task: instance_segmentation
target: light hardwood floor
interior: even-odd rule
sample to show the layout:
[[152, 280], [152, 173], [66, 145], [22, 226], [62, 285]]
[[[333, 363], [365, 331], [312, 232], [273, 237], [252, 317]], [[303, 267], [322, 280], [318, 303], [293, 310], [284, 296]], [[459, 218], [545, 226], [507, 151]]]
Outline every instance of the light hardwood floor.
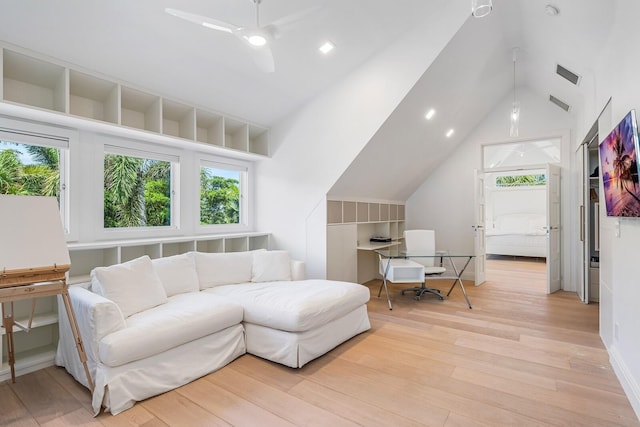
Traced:
[[[373, 328], [298, 370], [288, 368], [248, 355], [243, 356], [224, 368], [178, 389], [142, 402], [118, 416], [103, 413], [96, 418], [91, 417], [89, 393], [60, 368], [52, 367], [18, 378], [16, 384], [0, 383], [0, 426], [56, 426], [79, 425], [112, 426], [278, 426], [282, 425], [347, 426], [531, 426], [556, 425], [591, 426], [640, 425], [613, 372], [598, 334], [598, 305], [583, 305], [573, 293], [559, 292], [548, 296], [544, 294], [544, 263], [492, 261], [488, 264], [490, 281], [477, 288], [470, 283], [466, 285], [474, 309], [467, 308], [458, 287], [445, 302], [428, 297], [416, 302], [410, 295], [400, 296], [401, 285], [392, 285], [394, 310], [388, 311], [384, 298], [377, 298], [379, 282], [369, 282], [373, 297], [368, 307]], [[435, 285], [447, 291], [450, 282]]]

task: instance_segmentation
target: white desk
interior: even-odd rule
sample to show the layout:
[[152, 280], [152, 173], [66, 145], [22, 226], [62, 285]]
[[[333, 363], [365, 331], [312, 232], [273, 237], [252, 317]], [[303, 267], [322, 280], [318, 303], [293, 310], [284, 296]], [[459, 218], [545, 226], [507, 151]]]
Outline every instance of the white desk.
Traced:
[[[433, 279], [453, 279], [453, 283], [446, 295], [448, 297], [457, 283], [459, 285], [470, 310], [472, 307], [462, 281], [461, 277], [471, 260], [475, 255], [463, 254], [453, 254], [449, 252], [436, 252], [436, 254], [426, 254], [414, 253], [408, 254], [406, 250], [397, 246], [391, 248], [374, 250], [380, 257], [381, 265], [386, 261], [384, 272], [380, 269], [383, 276], [383, 283], [379, 291], [378, 296], [380, 296], [382, 288], [384, 287], [388, 301], [389, 309], [392, 310], [392, 306], [387, 285], [387, 280], [392, 281], [388, 275], [392, 261], [407, 261], [418, 265], [409, 258], [434, 258], [447, 259], [453, 271], [447, 271], [441, 275], [433, 276]], [[464, 262], [463, 266], [460, 268], [454, 263], [457, 258]], [[413, 281], [425, 283], [424, 271], [420, 280]], [[442, 299], [442, 294], [433, 292]], [[411, 264], [405, 264], [405, 269]]]

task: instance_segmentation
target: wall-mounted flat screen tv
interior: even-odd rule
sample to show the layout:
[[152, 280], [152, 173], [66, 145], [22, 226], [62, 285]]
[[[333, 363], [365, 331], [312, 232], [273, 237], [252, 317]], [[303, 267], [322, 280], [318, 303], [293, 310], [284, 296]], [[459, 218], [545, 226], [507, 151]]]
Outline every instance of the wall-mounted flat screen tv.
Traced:
[[640, 151], [635, 110], [631, 110], [599, 145], [600, 163], [600, 168], [603, 184], [607, 216], [620, 217], [640, 217], [640, 186], [638, 180], [638, 165], [637, 156]]

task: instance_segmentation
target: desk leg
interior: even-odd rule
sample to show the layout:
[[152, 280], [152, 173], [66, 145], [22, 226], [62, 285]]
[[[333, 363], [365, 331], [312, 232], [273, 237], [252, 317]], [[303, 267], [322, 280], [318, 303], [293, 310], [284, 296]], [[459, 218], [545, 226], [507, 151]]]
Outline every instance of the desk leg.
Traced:
[[456, 266], [451, 257], [449, 259], [457, 277], [454, 281], [450, 289], [447, 294], [447, 298], [448, 297], [457, 283], [459, 283], [465, 299], [468, 305], [469, 309], [472, 309], [472, 306], [469, 300], [461, 278], [461, 276], [467, 267], [470, 262], [472, 257], [468, 258], [465, 264], [459, 272]]
[[14, 351], [13, 328], [14, 323], [13, 318], [13, 313], [9, 314], [5, 314], [4, 307], [3, 303], [3, 326], [5, 330], [7, 345], [7, 352], [8, 362], [10, 366], [11, 376], [12, 383], [15, 383], [15, 355]]
[[389, 259], [383, 275], [383, 282], [380, 288], [379, 287], [378, 297], [380, 297], [382, 288], [384, 287], [388, 303], [389, 309], [390, 310], [392, 310], [392, 303], [391, 303], [389, 294], [388, 290], [387, 281], [386, 279], [390, 265], [390, 259]]
[[94, 389], [94, 386], [87, 363], [87, 359], [79, 329], [73, 308], [68, 291], [65, 287], [61, 294], [65, 307], [74, 339], [75, 339], [76, 346], [79, 357], [84, 367], [85, 372], [91, 392], [93, 393]]

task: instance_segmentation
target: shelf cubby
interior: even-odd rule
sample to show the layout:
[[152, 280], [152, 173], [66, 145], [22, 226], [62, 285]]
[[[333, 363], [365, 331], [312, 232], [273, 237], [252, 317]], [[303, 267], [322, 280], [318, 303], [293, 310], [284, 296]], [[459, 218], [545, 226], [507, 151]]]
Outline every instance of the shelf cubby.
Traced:
[[115, 124], [119, 124], [120, 93], [119, 86], [115, 83], [73, 70], [69, 71], [69, 113], [73, 115]]
[[394, 221], [398, 220], [398, 205], [392, 204], [390, 204], [389, 207], [389, 219], [390, 221]]
[[369, 221], [371, 222], [375, 222], [380, 220], [380, 205], [377, 203], [369, 203]]
[[247, 237], [236, 237], [232, 238], [224, 238], [224, 252], [240, 252], [248, 250], [248, 241]]
[[138, 90], [122, 86], [121, 89], [121, 125], [129, 127], [158, 133], [162, 133], [162, 125], [161, 114], [162, 106], [161, 97], [142, 92]]
[[390, 217], [389, 210], [389, 205], [387, 204], [380, 204], [379, 207], [380, 207], [380, 211], [379, 220], [382, 221], [389, 221]]
[[361, 223], [364, 222], [368, 222], [369, 220], [369, 208], [368, 203], [364, 202], [357, 202], [356, 208], [357, 212], [357, 222]]
[[162, 99], [162, 115], [163, 119], [162, 124], [162, 131], [164, 134], [191, 140], [195, 140], [196, 130], [196, 119], [195, 108], [187, 105], [165, 99]]
[[269, 235], [260, 235], [258, 236], [253, 236], [249, 237], [249, 250], [265, 249], [269, 249]]
[[[21, 359], [19, 354], [29, 354], [35, 350], [57, 344], [58, 331], [57, 318], [56, 322], [32, 328], [28, 333], [19, 329], [15, 329], [14, 341], [16, 356], [15, 358], [16, 362]], [[3, 366], [7, 361], [7, 356], [6, 349], [3, 345], [2, 358]]]
[[327, 222], [330, 224], [338, 224], [342, 223], [342, 202], [338, 201], [328, 200], [327, 203]]
[[243, 151], [248, 151], [248, 144], [249, 136], [247, 124], [233, 119], [225, 118], [224, 121], [224, 146], [227, 148]]
[[405, 219], [405, 206], [403, 205], [398, 205], [398, 209], [397, 210], [398, 214], [397, 215], [397, 219], [400, 221], [404, 221]]
[[208, 144], [222, 147], [224, 144], [224, 118], [220, 115], [215, 114], [201, 110], [196, 110], [196, 129], [197, 133], [196, 137], [197, 141]]
[[120, 258], [120, 252], [118, 247], [110, 247], [108, 248], [96, 248], [80, 250], [70, 250], [71, 267], [69, 273], [69, 277], [80, 276], [84, 276], [89, 275], [92, 269], [96, 267], [113, 265], [118, 263]]
[[196, 250], [200, 252], [215, 253], [220, 253], [224, 252], [224, 238], [209, 240], [202, 240], [197, 242], [196, 246]]
[[343, 223], [352, 223], [357, 221], [357, 206], [356, 202], [344, 201], [342, 206], [343, 210]]
[[120, 261], [121, 263], [129, 261], [138, 258], [142, 256], [147, 255], [152, 259], [159, 258], [162, 256], [161, 251], [161, 243], [152, 243], [150, 244], [146, 244], [127, 246], [122, 246], [121, 249]]
[[64, 67], [44, 61], [12, 51], [4, 49], [2, 57], [3, 67], [3, 100], [49, 110], [66, 113], [67, 109], [68, 77], [68, 70]]
[[249, 152], [266, 156], [270, 155], [269, 154], [268, 146], [269, 134], [267, 129], [255, 126], [249, 126], [248, 129], [249, 146], [248, 148]]
[[162, 243], [162, 256], [165, 257], [187, 253], [196, 250], [196, 246], [194, 241], [190, 240], [189, 241], [179, 242], [168, 242]]

